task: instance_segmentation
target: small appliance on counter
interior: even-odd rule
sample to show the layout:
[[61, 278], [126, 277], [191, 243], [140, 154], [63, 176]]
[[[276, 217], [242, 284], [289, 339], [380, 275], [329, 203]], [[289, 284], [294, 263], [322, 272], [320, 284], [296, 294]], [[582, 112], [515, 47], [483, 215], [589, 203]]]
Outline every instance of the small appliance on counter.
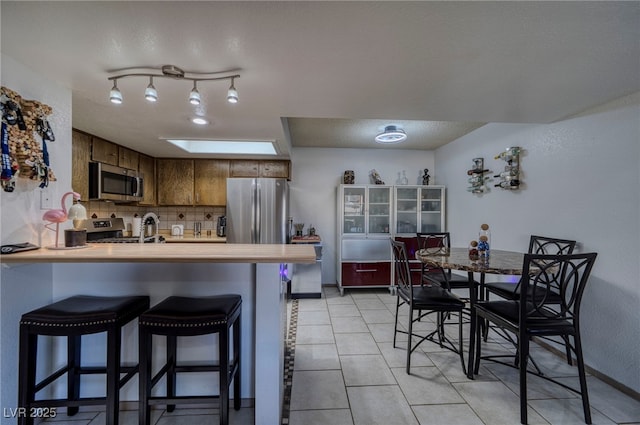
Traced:
[[226, 235], [226, 216], [219, 216], [218, 219], [217, 224], [217, 228], [216, 233], [218, 237], [225, 237]]
[[171, 227], [171, 235], [174, 236], [183, 236], [184, 234], [184, 225], [182, 224], [172, 224]]

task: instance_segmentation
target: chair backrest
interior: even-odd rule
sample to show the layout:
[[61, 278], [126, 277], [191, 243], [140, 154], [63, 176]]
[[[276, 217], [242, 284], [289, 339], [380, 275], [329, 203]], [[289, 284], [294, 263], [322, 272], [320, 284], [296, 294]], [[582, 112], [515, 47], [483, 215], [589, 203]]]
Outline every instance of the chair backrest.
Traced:
[[[424, 249], [430, 254], [448, 254], [450, 250], [450, 236], [449, 232], [418, 232], [417, 237], [419, 249]], [[437, 280], [446, 285], [448, 285], [447, 279], [451, 278], [452, 274], [451, 270], [428, 266], [424, 263], [421, 264], [423, 281], [428, 280], [428, 276], [436, 276]]]
[[[576, 241], [560, 239], [542, 236], [531, 235], [528, 253], [530, 254], [545, 255], [567, 255], [572, 254], [576, 244]], [[553, 269], [556, 271], [549, 270], [549, 284], [558, 294], [560, 290], [560, 284], [559, 279], [560, 269]]]
[[390, 239], [393, 254], [395, 283], [397, 286], [397, 290], [410, 299], [412, 298], [412, 294], [413, 288], [409, 262], [408, 260], [406, 247], [404, 242], [395, 241], [394, 239]]
[[531, 235], [528, 253], [532, 254], [563, 255], [572, 254], [576, 244], [576, 241], [553, 238], [542, 236]]
[[417, 232], [418, 245], [420, 249], [425, 249], [434, 254], [441, 253], [447, 253], [450, 249], [450, 236], [449, 232]]
[[[556, 255], [524, 254], [523, 275], [521, 280], [520, 305], [526, 305], [526, 309], [520, 309], [520, 320], [526, 320], [530, 322], [545, 320], [567, 320], [574, 321], [578, 320], [581, 301], [589, 276], [597, 255], [596, 253], [586, 253], [582, 254]], [[558, 294], [560, 299], [558, 303]]]

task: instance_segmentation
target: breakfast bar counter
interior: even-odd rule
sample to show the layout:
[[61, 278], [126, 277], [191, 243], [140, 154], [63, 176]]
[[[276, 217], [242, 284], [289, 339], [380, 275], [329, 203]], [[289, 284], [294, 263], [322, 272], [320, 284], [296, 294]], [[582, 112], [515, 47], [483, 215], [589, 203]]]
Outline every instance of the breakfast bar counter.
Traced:
[[[171, 295], [202, 297], [233, 293], [241, 295], [243, 302], [241, 387], [243, 403], [254, 403], [255, 424], [280, 424], [284, 391], [284, 336], [286, 331], [286, 264], [316, 263], [315, 249], [310, 245], [289, 245], [205, 244], [189, 242], [164, 244], [90, 244], [85, 248], [57, 250], [45, 248], [0, 256], [2, 291], [0, 311], [2, 315], [2, 348], [1, 369], [3, 382], [16, 384], [3, 386], [2, 398], [8, 407], [17, 402], [17, 351], [15, 352], [20, 316], [31, 309], [74, 295], [120, 296], [125, 295], [149, 295], [153, 306]], [[123, 362], [137, 362], [137, 328], [130, 325], [123, 333]], [[202, 376], [186, 376], [178, 380], [178, 392], [188, 393], [208, 385]], [[195, 340], [184, 343], [185, 361], [207, 358], [198, 336]], [[96, 363], [101, 360], [94, 355], [105, 343], [103, 335], [89, 335], [88, 347], [97, 347], [83, 354], [83, 362]], [[130, 383], [122, 389], [121, 396], [125, 408], [137, 408], [137, 385]], [[52, 362], [65, 356], [64, 344], [52, 344], [47, 352]], [[82, 392], [98, 393], [104, 389], [99, 381], [83, 388]], [[165, 342], [163, 338], [155, 338], [156, 355], [163, 355]]]
[[97, 262], [140, 263], [168, 262], [189, 263], [315, 263], [316, 258], [315, 251], [312, 246], [275, 244], [195, 244], [186, 242], [184, 243], [156, 244], [152, 243], [142, 244], [88, 244], [84, 247], [73, 249], [49, 249], [45, 248], [8, 255], [3, 255], [0, 259], [1, 264], [24, 263], [88, 263]]

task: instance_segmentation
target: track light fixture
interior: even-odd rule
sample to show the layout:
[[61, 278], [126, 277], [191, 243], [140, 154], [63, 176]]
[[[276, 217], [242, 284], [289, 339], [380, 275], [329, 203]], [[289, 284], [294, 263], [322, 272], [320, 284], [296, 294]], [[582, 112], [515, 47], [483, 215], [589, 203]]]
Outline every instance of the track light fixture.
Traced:
[[189, 102], [194, 105], [199, 105], [201, 102], [201, 96], [197, 88], [197, 82], [206, 81], [227, 80], [231, 80], [231, 84], [227, 93], [227, 100], [231, 103], [238, 103], [238, 93], [234, 85], [235, 78], [240, 78], [239, 74], [219, 77], [207, 76], [220, 73], [201, 73], [187, 72], [174, 65], [164, 65], [160, 69], [154, 68], [148, 68], [149, 72], [127, 73], [108, 77], [108, 81], [113, 81], [114, 84], [110, 92], [110, 102], [120, 105], [123, 101], [123, 96], [117, 86], [117, 81], [122, 78], [135, 77], [149, 77], [149, 84], [145, 90], [145, 99], [151, 102], [156, 102], [158, 99], [158, 94], [156, 89], [153, 84], [153, 78], [170, 78], [176, 80], [187, 80], [193, 82], [193, 87], [189, 95]]

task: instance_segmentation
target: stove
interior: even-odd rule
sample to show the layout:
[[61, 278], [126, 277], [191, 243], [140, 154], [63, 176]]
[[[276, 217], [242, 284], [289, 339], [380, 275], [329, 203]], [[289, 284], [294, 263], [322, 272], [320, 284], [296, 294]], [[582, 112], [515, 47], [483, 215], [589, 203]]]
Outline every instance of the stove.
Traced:
[[[97, 218], [84, 220], [83, 226], [87, 231], [87, 243], [139, 243], [139, 237], [125, 237], [124, 234], [125, 226], [122, 218]], [[144, 243], [154, 243], [156, 241], [154, 236], [144, 237]]]

